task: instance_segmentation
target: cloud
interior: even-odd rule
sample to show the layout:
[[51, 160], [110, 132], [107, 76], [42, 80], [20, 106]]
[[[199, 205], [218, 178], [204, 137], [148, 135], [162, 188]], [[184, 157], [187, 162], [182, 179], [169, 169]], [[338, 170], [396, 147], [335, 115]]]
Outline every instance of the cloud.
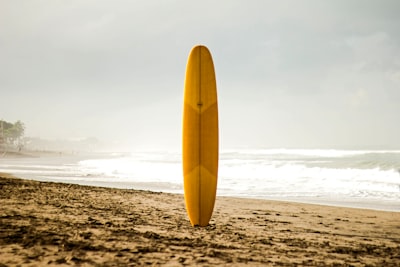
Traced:
[[[197, 3], [176, 0], [163, 2], [115, 1], [2, 1], [0, 13], [0, 90], [3, 119], [26, 121], [27, 133], [46, 135], [50, 137], [100, 135], [105, 138], [163, 140], [157, 134], [161, 126], [167, 138], [165, 142], [179, 144], [180, 119], [184, 72], [188, 53], [193, 45], [200, 43], [206, 44], [212, 52], [215, 64], [220, 101], [222, 142], [227, 146], [250, 143], [267, 146], [347, 145], [361, 141], [358, 137], [374, 125], [381, 125], [376, 135], [382, 138], [389, 132], [400, 135], [400, 127], [393, 123], [396, 114], [400, 114], [399, 70], [400, 62], [400, 37], [398, 33], [400, 6], [397, 1], [372, 2], [358, 1], [250, 1], [204, 1]], [[362, 141], [364, 145], [375, 142], [375, 137], [371, 134]], [[391, 136], [388, 142], [392, 145], [399, 143]], [[52, 129], [42, 130], [52, 124]]]

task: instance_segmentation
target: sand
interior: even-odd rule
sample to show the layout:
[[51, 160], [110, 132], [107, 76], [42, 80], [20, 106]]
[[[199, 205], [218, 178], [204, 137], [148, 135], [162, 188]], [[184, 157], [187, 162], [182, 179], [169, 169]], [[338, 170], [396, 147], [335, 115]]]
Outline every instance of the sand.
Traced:
[[0, 266], [161, 266], [241, 266], [245, 265], [256, 266], [400, 266], [400, 213], [261, 200], [218, 197], [210, 225], [204, 228], [192, 227], [187, 218], [182, 195], [131, 190], [125, 190], [33, 181], [10, 178], [3, 174], [0, 179]]

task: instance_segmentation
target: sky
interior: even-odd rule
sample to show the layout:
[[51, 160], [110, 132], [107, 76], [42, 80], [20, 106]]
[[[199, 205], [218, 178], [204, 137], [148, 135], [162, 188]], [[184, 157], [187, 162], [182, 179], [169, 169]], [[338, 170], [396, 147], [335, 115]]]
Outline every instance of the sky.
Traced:
[[271, 148], [400, 149], [400, 15], [400, 2], [396, 0], [371, 1], [367, 0], [283, 0], [241, 1], [237, 0], [203, 1], [167, 0], [163, 1], [43, 0], [0, 1], [0, 119], [12, 122], [20, 120], [26, 125], [26, 136], [48, 139], [64, 139], [94, 137], [104, 142], [133, 150], [141, 148], [180, 150], [184, 75], [188, 55], [193, 45], [202, 44], [210, 48], [214, 61], [218, 91], [220, 132], [220, 149], [243, 148]]

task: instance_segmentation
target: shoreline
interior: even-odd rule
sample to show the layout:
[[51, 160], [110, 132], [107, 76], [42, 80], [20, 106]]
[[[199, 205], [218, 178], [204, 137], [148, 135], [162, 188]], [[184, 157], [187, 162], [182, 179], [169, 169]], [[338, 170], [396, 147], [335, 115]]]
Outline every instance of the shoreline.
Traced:
[[[175, 181], [181, 174], [180, 170], [171, 164], [168, 168], [176, 168], [170, 171], [174, 176], [171, 183], [169, 178], [162, 182], [159, 178], [163, 175], [149, 172], [139, 174], [132, 170], [132, 163], [128, 167], [123, 156], [121, 161], [117, 155], [117, 163], [121, 165], [122, 172], [119, 176], [120, 167], [116, 168], [98, 166], [94, 163], [85, 169], [80, 165], [80, 161], [93, 160], [103, 160], [113, 162], [115, 155], [97, 153], [93, 154], [74, 154], [52, 151], [31, 151], [30, 157], [26, 154], [16, 155], [4, 158], [5, 166], [0, 171], [13, 173], [17, 176], [27, 179], [31, 179], [39, 181], [48, 181], [70, 183], [93, 186], [100, 186], [125, 189], [130, 188], [183, 194], [181, 180]], [[330, 206], [362, 208], [377, 210], [400, 212], [400, 203], [399, 199], [400, 187], [380, 192], [379, 189], [366, 184], [370, 188], [367, 193], [359, 192], [357, 187], [353, 188], [349, 192], [336, 191], [328, 186], [325, 187], [321, 194], [313, 189], [307, 193], [307, 189], [302, 188], [303, 184], [307, 187], [307, 183], [301, 184], [298, 192], [292, 188], [285, 188], [282, 183], [277, 185], [272, 181], [267, 181], [271, 184], [264, 183], [266, 191], [262, 190], [231, 190], [233, 181], [228, 174], [226, 182], [229, 186], [221, 187], [224, 182], [222, 178], [217, 189], [217, 196], [223, 196], [297, 202], [298, 203], [318, 204]], [[392, 177], [393, 183], [378, 183], [377, 186], [392, 186], [397, 184], [397, 177]], [[279, 186], [277, 191], [267, 190], [271, 187]], [[143, 175], [150, 175], [152, 180], [143, 179]], [[128, 156], [126, 160], [131, 160], [135, 163], [141, 164]], [[318, 181], [310, 181], [311, 188]], [[298, 182], [287, 181], [290, 186]], [[167, 164], [159, 164], [164, 168]], [[151, 156], [148, 162], [152, 162]], [[292, 193], [287, 194], [285, 190]], [[39, 166], [44, 166], [42, 170]], [[249, 184], [254, 185], [253, 181]], [[24, 153], [28, 153], [27, 149]]]
[[[400, 213], [400, 203], [382, 200], [371, 200], [367, 201], [364, 199], [351, 198], [343, 199], [335, 199], [319, 198], [319, 199], [303, 197], [304, 198], [277, 198], [271, 197], [269, 198], [265, 197], [241, 196], [218, 194], [218, 188], [217, 191], [217, 197], [223, 197], [243, 199], [249, 199], [269, 201], [291, 202], [295, 203], [317, 205], [333, 207], [353, 208], [358, 209], [364, 209], [378, 211], [396, 212]], [[122, 182], [117, 186], [118, 183], [112, 182], [103, 182], [95, 181], [91, 182], [87, 181], [67, 180], [60, 180], [45, 178], [38, 179], [38, 178], [20, 175], [16, 175], [21, 179], [43, 182], [50, 182], [66, 184], [74, 184], [82, 186], [101, 187], [113, 189], [132, 190], [140, 190], [158, 192], [183, 195], [183, 192], [176, 192], [179, 190], [169, 191], [163, 191], [160, 187], [160, 189], [155, 186], [151, 187], [139, 184]]]
[[24, 150], [20, 151], [16, 150], [8, 150], [4, 151], [0, 151], [0, 159], [3, 158], [7, 159], [14, 158], [28, 158], [49, 157], [56, 157], [69, 155], [80, 154], [80, 152], [77, 152], [73, 153], [73, 152], [49, 150]]
[[1, 266], [16, 265], [26, 266], [43, 265], [57, 266], [68, 265], [92, 266], [137, 265], [196, 266], [218, 266], [268, 265], [291, 266], [295, 265], [318, 266], [397, 266], [400, 261], [400, 213], [362, 209], [326, 206], [280, 201], [225, 197], [217, 197], [214, 213], [209, 226], [203, 228], [191, 226], [187, 217], [182, 195], [127, 189], [118, 189], [26, 180], [0, 174], [0, 249]]

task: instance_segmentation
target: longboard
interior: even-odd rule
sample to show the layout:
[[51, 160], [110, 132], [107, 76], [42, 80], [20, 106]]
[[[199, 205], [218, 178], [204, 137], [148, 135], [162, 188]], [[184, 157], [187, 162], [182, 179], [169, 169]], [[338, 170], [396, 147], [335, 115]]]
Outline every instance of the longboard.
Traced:
[[187, 61], [184, 89], [183, 130], [183, 142], [182, 151], [184, 186], [184, 195], [186, 208], [190, 221], [193, 226], [207, 226], [213, 213], [216, 195], [218, 171], [218, 160], [219, 156], [218, 143], [218, 113], [216, 81], [213, 61], [210, 53], [207, 47], [200, 45], [192, 48]]

